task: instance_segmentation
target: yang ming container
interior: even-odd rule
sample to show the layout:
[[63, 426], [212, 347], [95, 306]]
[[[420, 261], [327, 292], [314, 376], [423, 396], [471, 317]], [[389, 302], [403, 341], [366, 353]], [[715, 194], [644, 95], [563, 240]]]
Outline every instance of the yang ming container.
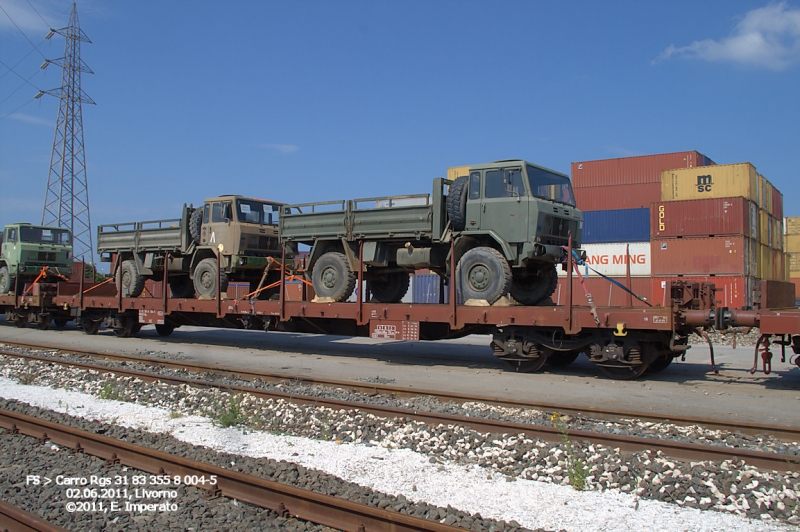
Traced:
[[760, 205], [759, 190], [759, 178], [754, 166], [749, 163], [738, 163], [740, 164], [722, 165], [684, 169], [673, 169], [662, 172], [661, 183], [661, 201], [682, 200], [733, 197], [744, 197]]
[[[579, 266], [580, 273], [588, 278], [598, 277], [597, 272], [610, 277], [627, 277], [628, 261], [630, 265], [630, 272], [632, 277], [649, 277], [651, 273], [651, 254], [650, 241], [626, 244], [618, 243], [590, 244], [582, 244], [581, 249], [587, 253], [586, 265], [592, 268], [594, 272], [583, 266]], [[558, 275], [564, 278], [568, 273], [557, 267]]]
[[728, 236], [724, 237], [694, 238], [653, 239], [651, 243], [652, 276], [690, 275], [753, 275], [752, 253], [758, 254], [760, 250], [754, 250], [750, 239], [744, 236]]
[[624, 185], [633, 185], [649, 183], [660, 183], [661, 171], [676, 168], [691, 168], [704, 165], [711, 162], [708, 158], [696, 151], [689, 151], [632, 157], [578, 162], [573, 162], [571, 166], [571, 172], [573, 183], [573, 188], [598, 187]]
[[582, 243], [586, 244], [649, 241], [650, 237], [650, 208], [638, 208], [636, 209], [602, 210], [596, 211], [583, 211]]
[[650, 204], [661, 199], [661, 185], [657, 183], [591, 187], [587, 188], [575, 188], [574, 193], [577, 207], [585, 214], [590, 211], [649, 208]]
[[741, 196], [732, 198], [719, 198], [658, 202], [651, 204], [650, 215], [651, 236], [655, 238], [720, 236], [725, 235], [744, 235], [753, 238], [758, 236], [758, 224], [751, 224], [751, 213], [758, 213], [755, 204]]

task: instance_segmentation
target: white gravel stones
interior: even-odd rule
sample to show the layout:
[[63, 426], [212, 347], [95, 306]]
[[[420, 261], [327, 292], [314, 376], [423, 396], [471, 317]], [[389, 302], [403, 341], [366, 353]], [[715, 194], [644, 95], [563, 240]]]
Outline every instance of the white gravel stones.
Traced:
[[[100, 399], [82, 393], [20, 384], [0, 377], [0, 396], [83, 417], [156, 432], [166, 432], [181, 440], [227, 452], [285, 460], [323, 471], [374, 489], [441, 506], [449, 505], [461, 510], [508, 521], [515, 520], [525, 527], [579, 530], [789, 530], [788, 525], [750, 520], [735, 515], [676, 506], [615, 491], [578, 492], [567, 486], [518, 479], [471, 464], [463, 464], [441, 459], [432, 461], [430, 456], [405, 449], [390, 449], [386, 439], [380, 445], [341, 443], [274, 434], [217, 428], [209, 419], [198, 416], [175, 417], [171, 408], [157, 408]], [[511, 450], [522, 441], [519, 437], [501, 440], [491, 454], [502, 460], [513, 455]], [[753, 472], [741, 471], [744, 489], [760, 479]], [[429, 440], [443, 446], [444, 435], [428, 432]], [[555, 470], [559, 457], [538, 446], [534, 446], [539, 453], [556, 457]], [[781, 503], [791, 499], [788, 494], [798, 495], [786, 487]], [[395, 427], [397, 433], [407, 433], [407, 425]], [[664, 469], [673, 470], [666, 464], [659, 464], [662, 478]], [[734, 495], [730, 504], [740, 504]], [[317, 420], [326, 420], [323, 413]]]

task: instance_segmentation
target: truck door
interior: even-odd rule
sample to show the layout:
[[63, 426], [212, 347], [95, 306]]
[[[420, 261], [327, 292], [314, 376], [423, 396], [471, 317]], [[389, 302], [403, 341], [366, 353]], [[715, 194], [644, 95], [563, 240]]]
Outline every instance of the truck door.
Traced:
[[208, 225], [204, 224], [201, 243], [212, 247], [218, 249], [221, 243], [223, 246], [223, 254], [229, 254], [235, 249], [238, 237], [235, 233], [236, 224], [233, 224], [233, 213], [231, 201], [218, 201], [205, 206], [204, 219], [207, 212], [209, 215], [209, 221]]
[[511, 167], [502, 169], [485, 170], [483, 197], [481, 201], [480, 226], [483, 231], [492, 230], [509, 243], [518, 243], [525, 242], [528, 237], [528, 219], [529, 197], [526, 190], [521, 167]]

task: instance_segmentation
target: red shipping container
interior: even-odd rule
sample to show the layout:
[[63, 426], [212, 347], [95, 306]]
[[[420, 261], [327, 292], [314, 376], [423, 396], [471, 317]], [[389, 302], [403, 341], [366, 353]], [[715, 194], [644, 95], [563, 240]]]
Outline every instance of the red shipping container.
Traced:
[[579, 162], [572, 162], [571, 167], [571, 172], [573, 188], [577, 188], [654, 183], [660, 184], [662, 170], [703, 166], [710, 163], [705, 156], [695, 151], [662, 154]]
[[717, 307], [740, 308], [753, 307], [756, 296], [756, 291], [759, 287], [759, 280], [744, 276], [709, 276], [673, 277], [653, 277], [652, 282], [653, 305], [665, 306], [665, 290], [666, 282], [680, 280], [690, 282], [707, 282], [715, 285], [715, 303]]
[[[591, 295], [596, 306], [601, 307], [629, 307], [629, 295], [626, 291], [602, 277], [595, 276], [584, 279], [586, 287]], [[651, 297], [652, 285], [650, 277], [632, 277], [630, 289], [636, 294], [650, 301]], [[568, 287], [566, 278], [559, 278], [558, 286], [555, 293], [551, 296], [556, 305], [568, 305]], [[584, 290], [577, 276], [573, 274], [573, 305], [588, 306]], [[633, 307], [646, 307], [645, 303], [633, 297]], [[627, 287], [626, 277], [613, 277], [614, 280]]]
[[773, 184], [772, 193], [772, 214], [775, 218], [782, 219], [783, 217], [783, 195]]
[[751, 222], [750, 218], [751, 202], [743, 197], [669, 201], [662, 201], [651, 204], [651, 238], [694, 237], [702, 237], [728, 235], [737, 235], [754, 236], [758, 234], [751, 231]]
[[591, 187], [574, 189], [577, 207], [584, 212], [604, 210], [614, 210], [644, 208], [649, 208], [652, 203], [661, 201], [661, 183], [648, 183], [642, 184]]
[[800, 278], [790, 278], [789, 280], [795, 287], [795, 295], [796, 297], [800, 297]]
[[743, 236], [729, 236], [725, 237], [693, 238], [655, 239], [651, 240], [651, 270], [653, 276], [694, 275], [750, 275], [752, 268], [752, 249], [749, 239]]

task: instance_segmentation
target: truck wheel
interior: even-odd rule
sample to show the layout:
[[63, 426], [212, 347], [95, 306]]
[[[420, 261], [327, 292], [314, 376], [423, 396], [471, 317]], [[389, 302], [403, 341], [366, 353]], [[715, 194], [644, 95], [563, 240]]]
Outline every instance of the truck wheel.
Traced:
[[179, 276], [168, 277], [168, 284], [173, 298], [190, 298], [194, 296], [194, 288], [192, 280], [188, 275], [179, 275]]
[[404, 272], [395, 272], [387, 274], [377, 274], [374, 278], [367, 281], [367, 289], [371, 292], [374, 299], [379, 302], [386, 303], [393, 303], [400, 302], [408, 291], [410, 280], [408, 273]]
[[[215, 258], [206, 258], [199, 262], [194, 272], [193, 278], [194, 290], [200, 296], [216, 296], [217, 272], [217, 262]], [[228, 286], [228, 275], [224, 272], [220, 272], [219, 276], [220, 284], [220, 292], [226, 291]]]
[[466, 205], [468, 193], [468, 176], [461, 176], [456, 179], [449, 189], [446, 201], [447, 213], [453, 229], [457, 231], [463, 231], [466, 225]]
[[122, 297], [138, 297], [143, 292], [145, 283], [145, 277], [137, 273], [135, 261], [130, 259], [123, 261], [118, 271], [116, 280], [118, 288], [122, 291]]
[[327, 252], [319, 259], [314, 266], [312, 274], [312, 282], [315, 293], [320, 297], [330, 298], [336, 301], [345, 301], [350, 297], [355, 287], [356, 279], [344, 254], [337, 252]]
[[456, 274], [462, 294], [464, 299], [486, 300], [490, 305], [508, 293], [512, 278], [511, 270], [504, 256], [497, 250], [487, 247], [477, 247], [466, 252], [459, 261], [456, 270]]
[[0, 294], [5, 294], [13, 290], [15, 282], [15, 277], [10, 274], [7, 266], [2, 266], [0, 269]]
[[189, 222], [189, 229], [190, 235], [195, 244], [199, 244], [201, 239], [201, 231], [203, 219], [203, 208], [201, 207], [195, 210], [194, 210], [190, 217]]
[[531, 269], [515, 269], [511, 289], [511, 294], [514, 299], [522, 305], [531, 306], [536, 304], [553, 294], [557, 286], [558, 280], [558, 275], [555, 264], [546, 263]]

